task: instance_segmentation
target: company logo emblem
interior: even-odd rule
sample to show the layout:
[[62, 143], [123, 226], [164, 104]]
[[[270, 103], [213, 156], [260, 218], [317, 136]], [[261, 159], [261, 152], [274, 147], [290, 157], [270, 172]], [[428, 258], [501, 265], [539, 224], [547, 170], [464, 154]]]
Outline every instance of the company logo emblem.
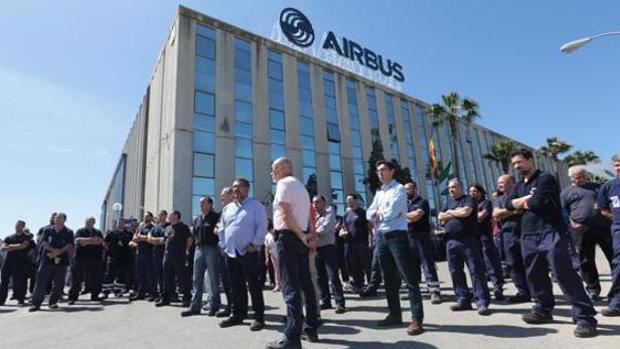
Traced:
[[308, 47], [313, 44], [315, 36], [312, 25], [306, 16], [298, 10], [293, 8], [285, 8], [280, 15], [280, 26], [282, 31], [289, 41], [301, 47]]

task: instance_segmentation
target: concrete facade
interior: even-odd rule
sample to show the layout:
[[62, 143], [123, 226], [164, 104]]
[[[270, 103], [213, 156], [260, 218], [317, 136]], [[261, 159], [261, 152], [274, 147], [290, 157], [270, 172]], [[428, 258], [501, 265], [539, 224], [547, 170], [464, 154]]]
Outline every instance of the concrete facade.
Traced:
[[[329, 198], [332, 193], [329, 144], [326, 128], [324, 72], [333, 73], [340, 139], [339, 143], [343, 193], [354, 192], [352, 142], [347, 101], [346, 81], [352, 81], [355, 86], [361, 136], [361, 146], [365, 171], [372, 147], [366, 87], [372, 87], [375, 92], [380, 134], [385, 158], [390, 158], [390, 136], [384, 95], [391, 95], [400, 163], [405, 167], [407, 163], [404, 118], [409, 117], [413, 137], [416, 168], [410, 170], [419, 181], [421, 194], [428, 197], [428, 188], [434, 188], [435, 208], [440, 204], [440, 189], [426, 184], [428, 157], [422, 135], [430, 136], [430, 120], [426, 114], [426, 128], [421, 130], [415, 115], [429, 107], [427, 103], [381, 85], [345, 70], [277, 43], [183, 7], [179, 7], [162, 47], [145, 94], [102, 206], [102, 222], [105, 229], [111, 229], [113, 220], [121, 214], [125, 217], [139, 217], [146, 211], [156, 212], [160, 209], [178, 209], [182, 214], [182, 221], [189, 222], [196, 211], [195, 198], [200, 195], [215, 195], [236, 176], [236, 95], [236, 46], [239, 39], [250, 45], [251, 118], [253, 191], [256, 198], [266, 203], [271, 201], [272, 184], [269, 172], [271, 135], [269, 55], [276, 53], [281, 59], [286, 149], [287, 155], [293, 161], [296, 175], [302, 174], [302, 145], [297, 67], [300, 62], [309, 64], [313, 116], [315, 165], [318, 192]], [[197, 109], [196, 91], [199, 91], [196, 61], [201, 54], [197, 48], [197, 30], [199, 26], [213, 31], [215, 44], [213, 60], [214, 90], [208, 93], [214, 97], [214, 123], [212, 129], [206, 131], [213, 134], [213, 175], [203, 179], [208, 185], [199, 194], [195, 180], [197, 162], [195, 155], [197, 144], [195, 124]], [[479, 182], [491, 190], [501, 170], [481, 158], [492, 144], [506, 137], [476, 124], [466, 125], [459, 141], [466, 170], [465, 183]], [[450, 153], [449, 140], [439, 131], [440, 138], [433, 137], [440, 155]], [[538, 158], [539, 168], [552, 171], [552, 163], [547, 158]], [[123, 204], [123, 212], [115, 213], [111, 207], [116, 201]], [[401, 101], [407, 103], [410, 115], [402, 115]], [[469, 142], [474, 148], [473, 158], [469, 149]], [[561, 173], [567, 172], [561, 163]], [[562, 175], [562, 185], [568, 184]], [[444, 155], [444, 163], [450, 160]]]

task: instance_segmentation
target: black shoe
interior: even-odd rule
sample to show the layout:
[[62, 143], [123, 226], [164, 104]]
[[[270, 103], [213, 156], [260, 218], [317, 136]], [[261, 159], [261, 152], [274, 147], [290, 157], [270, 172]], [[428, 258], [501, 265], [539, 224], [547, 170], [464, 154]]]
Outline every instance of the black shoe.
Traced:
[[51, 304], [47, 307], [49, 307], [49, 309], [55, 310], [59, 308], [58, 304], [56, 303], [52, 304]]
[[545, 324], [552, 323], [553, 321], [553, 317], [549, 314], [550, 315], [545, 315], [537, 313], [528, 313], [530, 314], [526, 314], [522, 315], [522, 320], [527, 323], [530, 324]]
[[92, 297], [89, 299], [93, 302], [97, 302], [100, 303], [104, 300], [102, 298], [98, 297]]
[[187, 317], [197, 315], [201, 314], [200, 313], [200, 311], [188, 310], [181, 312], [181, 317]]
[[503, 293], [503, 290], [499, 289], [494, 291], [494, 297], [496, 301], [501, 301], [505, 300], [505, 297]]
[[359, 296], [362, 298], [367, 298], [376, 297], [377, 295], [377, 290], [375, 289], [366, 289], [360, 293]]
[[230, 315], [230, 311], [228, 309], [224, 309], [219, 311], [214, 315], [218, 318], [227, 317], [231, 316]]
[[264, 321], [254, 320], [252, 324], [250, 326], [250, 330], [253, 331], [259, 331], [263, 329], [264, 327]]
[[281, 339], [279, 340], [273, 341], [268, 343], [266, 347], [268, 349], [302, 349], [301, 342], [291, 342], [286, 339]]
[[597, 332], [596, 325], [592, 324], [587, 324], [579, 323], [581, 324], [577, 324], [577, 326], [574, 331], [574, 336], [580, 338], [588, 338], [597, 336]]
[[23, 300], [21, 300], [17, 302], [18, 306], [23, 306], [25, 305], [25, 301]]
[[377, 326], [380, 327], [385, 327], [398, 325], [402, 324], [402, 318], [398, 316], [390, 314], [383, 320], [381, 320], [377, 322]]
[[606, 317], [619, 317], [620, 315], [620, 308], [615, 308], [609, 307], [601, 310], [601, 314]]
[[135, 296], [131, 296], [130, 295], [129, 300], [133, 301], [140, 300], [144, 300], [145, 298], [146, 297], [142, 295], [139, 295]]
[[72, 300], [68, 300], [67, 304], [70, 305], [74, 305], [76, 301], [75, 299], [70, 299]]
[[212, 317], [216, 315], [217, 313], [218, 312], [214, 309], [210, 309], [207, 313], [207, 316]]
[[40, 306], [31, 306], [28, 310], [29, 312], [33, 312], [40, 311]]
[[242, 324], [243, 323], [243, 319], [241, 318], [235, 317], [231, 317], [227, 319], [220, 322], [219, 325], [220, 328], [226, 328]]
[[459, 311], [473, 310], [471, 303], [456, 303], [450, 307], [451, 310], [456, 312]]
[[313, 343], [315, 343], [319, 341], [318, 334], [316, 331], [317, 330], [305, 330], [307, 331], [303, 331], [301, 335], [301, 340], [307, 341]]
[[320, 306], [321, 311], [322, 310], [333, 309], [332, 305], [331, 304], [331, 303], [326, 302], [322, 302]]
[[590, 296], [589, 297], [592, 302], [597, 302], [601, 300], [601, 298], [598, 294], [592, 293], [588, 295]]
[[491, 312], [489, 308], [485, 305], [479, 305], [477, 309], [477, 313], [482, 316], [487, 316], [491, 315]]
[[156, 307], [161, 307], [170, 305], [170, 302], [168, 301], [160, 301], [155, 304]]
[[153, 302], [157, 300], [157, 297], [151, 296], [152, 297], [148, 297], [145, 299], [149, 302]]
[[183, 307], [186, 308], [190, 306], [191, 305], [191, 301], [183, 301], [182, 304]]
[[335, 313], [337, 314], [341, 314], [345, 313], [346, 309], [345, 311], [345, 306], [343, 305], [337, 305], [335, 309]]
[[508, 297], [508, 302], [514, 304], [521, 303], [525, 303], [530, 302], [531, 298], [529, 295], [521, 294], [516, 294], [516, 295]]

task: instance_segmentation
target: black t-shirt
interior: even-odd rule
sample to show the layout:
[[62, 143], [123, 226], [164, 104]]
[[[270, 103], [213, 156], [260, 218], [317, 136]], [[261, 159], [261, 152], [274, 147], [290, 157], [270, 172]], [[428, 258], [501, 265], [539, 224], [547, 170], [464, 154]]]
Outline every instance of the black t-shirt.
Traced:
[[186, 244], [187, 238], [191, 237], [191, 233], [189, 227], [185, 224], [181, 222], [176, 224], [168, 226], [165, 231], [166, 235], [165, 254], [167, 257], [178, 258], [185, 260]]
[[[91, 245], [81, 246], [76, 243], [76, 249], [75, 256], [76, 260], [101, 260], [103, 253], [103, 249], [102, 245]], [[103, 235], [100, 230], [94, 229], [89, 230], [85, 228], [82, 228], [77, 230], [75, 234], [75, 238], [82, 238], [99, 237], [103, 239]]]
[[4, 243], [8, 245], [19, 244], [26, 242], [28, 242], [28, 247], [20, 250], [16, 250], [6, 253], [5, 264], [15, 263], [17, 265], [26, 265], [30, 260], [28, 255], [30, 251], [34, 248], [34, 243], [31, 235], [24, 232], [20, 234], [16, 233], [5, 238]]
[[[151, 255], [153, 251], [153, 245], [145, 241], [139, 241], [137, 244], [137, 255]], [[136, 229], [136, 234], [141, 237], [147, 237], [154, 227], [154, 225], [151, 224], [147, 225], [141, 225]]]
[[[52, 248], [61, 249], [67, 245], [74, 245], [74, 236], [73, 231], [64, 226], [60, 231], [56, 231], [53, 226], [50, 226], [45, 228], [42, 234], [42, 242], [44, 241], [48, 243]], [[68, 251], [64, 253], [55, 258], [51, 259], [47, 256], [47, 251], [43, 251], [43, 256], [42, 256], [44, 265], [68, 265], [69, 259]]]
[[[166, 223], [156, 225], [152, 228], [151, 232], [151, 236], [155, 238], [165, 238], [165, 230], [169, 225], [169, 223], [165, 222]], [[164, 250], [164, 245], [153, 245], [153, 251], [154, 253], [163, 254]]]
[[472, 210], [470, 215], [464, 218], [453, 218], [447, 221], [443, 226], [448, 237], [455, 237], [476, 236], [478, 235], [477, 216], [477, 206], [472, 198], [467, 195], [463, 195], [457, 199], [450, 198], [444, 206], [442, 212], [453, 209], [464, 207], [470, 207]]
[[104, 240], [108, 245], [110, 258], [122, 260], [127, 260], [131, 259], [132, 255], [132, 250], [129, 246], [129, 243], [132, 241], [133, 235], [129, 230], [125, 230], [121, 231], [116, 230], [107, 234]]
[[[520, 228], [521, 214], [517, 215], [513, 215], [498, 222], [502, 233], [510, 233], [519, 236], [520, 234]], [[498, 208], [507, 209], [506, 205], [507, 195], [500, 195], [494, 202], [494, 207]]]
[[195, 241], [196, 245], [216, 246], [219, 241], [219, 237], [213, 232], [220, 218], [220, 214], [211, 210], [205, 217], [201, 214], [195, 217], [193, 223], [193, 234]]
[[428, 201], [420, 196], [417, 196], [413, 199], [407, 199], [408, 212], [416, 211], [420, 209], [424, 211], [424, 215], [417, 221], [408, 223], [408, 233], [428, 233], [431, 231], [430, 218], [430, 209]]
[[[477, 213], [486, 210], [487, 216], [480, 222], [478, 222], [478, 232], [482, 235], [486, 237], [492, 237], [492, 205], [490, 201], [485, 199], [477, 201]], [[476, 220], [477, 222], [477, 215]]]
[[344, 220], [344, 224], [345, 228], [348, 233], [348, 237], [344, 241], [348, 243], [361, 244], [368, 244], [369, 234], [368, 227], [368, 223], [366, 217], [366, 212], [363, 208], [359, 207], [354, 210], [350, 210], [345, 213]]

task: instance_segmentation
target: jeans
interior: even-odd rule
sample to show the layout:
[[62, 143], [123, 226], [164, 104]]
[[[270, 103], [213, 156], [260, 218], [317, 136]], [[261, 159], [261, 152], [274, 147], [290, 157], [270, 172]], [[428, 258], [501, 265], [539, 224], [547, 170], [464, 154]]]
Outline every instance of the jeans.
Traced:
[[317, 253], [316, 264], [318, 276], [318, 281], [321, 301], [325, 304], [330, 304], [331, 302], [330, 281], [336, 304], [344, 307], [345, 303], [343, 289], [341, 281], [339, 277], [339, 264], [336, 245], [326, 245], [328, 246], [317, 247]]
[[190, 310], [197, 312], [201, 310], [205, 283], [204, 281], [205, 271], [208, 273], [208, 278], [209, 282], [208, 289], [210, 305], [212, 310], [217, 311], [221, 306], [219, 282], [220, 268], [220, 248], [216, 246], [197, 246], [195, 250], [193, 264], [193, 276], [192, 280], [193, 288], [193, 293]]
[[279, 235], [277, 242], [278, 257], [280, 265], [283, 298], [287, 309], [287, 321], [284, 332], [287, 341], [298, 343], [300, 340], [304, 319], [302, 305], [302, 294], [305, 304], [306, 313], [305, 316], [305, 321], [310, 331], [315, 331], [319, 326], [319, 322], [317, 314], [317, 306], [315, 290], [311, 278], [309, 262], [309, 248], [292, 232], [287, 230], [277, 231]]
[[252, 306], [255, 318], [259, 322], [264, 322], [264, 311], [265, 307], [262, 286], [260, 282], [259, 270], [261, 262], [259, 255], [259, 251], [247, 252], [242, 256], [231, 257], [226, 255], [226, 266], [229, 273], [233, 296], [232, 309], [232, 316], [236, 318], [246, 319], [248, 310], [248, 288], [252, 301]]
[[424, 317], [421, 293], [419, 289], [419, 265], [415, 263], [413, 258], [412, 258], [406, 230], [401, 231], [381, 232], [378, 243], [378, 252], [379, 260], [384, 279], [387, 301], [390, 314], [397, 317], [401, 317], [401, 310], [399, 294], [400, 281], [402, 280], [408, 288], [412, 319], [422, 322]]
[[575, 323], [596, 324], [595, 311], [590, 300], [587, 295], [583, 286], [582, 281], [577, 272], [573, 269], [568, 247], [570, 242], [566, 234], [553, 230], [535, 232], [522, 234], [522, 251], [528, 284], [535, 302], [531, 312], [546, 315], [550, 315], [555, 304], [551, 280], [549, 276], [549, 266], [555, 276], [562, 291], [568, 302], [572, 304], [571, 314]]

